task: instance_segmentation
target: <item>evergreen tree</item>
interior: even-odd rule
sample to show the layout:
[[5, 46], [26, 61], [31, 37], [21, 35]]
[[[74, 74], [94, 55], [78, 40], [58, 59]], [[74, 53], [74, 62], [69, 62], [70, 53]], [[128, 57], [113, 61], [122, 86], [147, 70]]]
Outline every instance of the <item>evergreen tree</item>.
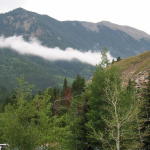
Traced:
[[[106, 104], [106, 102], [104, 100], [104, 90], [105, 78], [107, 74], [102, 67], [97, 67], [96, 72], [95, 72], [92, 80], [92, 84], [90, 86], [89, 98], [88, 105], [89, 105], [88, 120], [89, 120], [87, 125], [89, 128], [90, 135], [92, 135], [94, 128], [95, 132], [98, 132], [100, 130], [106, 129], [105, 128], [106, 126], [104, 120], [102, 119], [103, 115], [107, 113], [105, 109], [104, 108]], [[96, 139], [96, 138], [92, 136], [90, 137], [91, 145], [92, 149], [93, 149], [97, 148], [102, 149], [102, 145], [101, 141]]]
[[35, 125], [34, 121], [35, 111], [34, 107], [31, 104], [31, 94], [30, 92], [31, 90], [27, 83], [22, 80], [24, 79], [19, 79], [19, 86], [16, 90], [16, 103], [12, 104], [8, 104], [5, 108], [5, 112], [3, 114], [4, 118], [3, 119], [3, 125], [4, 123], [3, 130], [6, 132], [3, 132], [3, 136], [5, 140], [5, 142], [9, 144], [11, 149], [15, 148], [17, 148], [20, 150], [24, 150], [28, 149], [29, 150], [33, 150], [36, 146], [38, 142], [39, 135], [38, 129]]
[[79, 75], [78, 74], [76, 78], [72, 84], [72, 91], [74, 96], [79, 95], [84, 91], [85, 87], [85, 79], [83, 78]]
[[121, 60], [121, 57], [117, 57], [117, 62]]
[[88, 119], [89, 121], [87, 125], [91, 131], [90, 136], [91, 134], [91, 142], [93, 149], [97, 148], [106, 150], [115, 149], [119, 150], [126, 149], [136, 149], [137, 145], [137, 132], [136, 115], [138, 112], [138, 104], [135, 102], [137, 101], [136, 97], [136, 93], [134, 89], [124, 88], [121, 83], [122, 83], [120, 79], [120, 75], [117, 69], [113, 67], [109, 67], [111, 68], [98, 68], [95, 74], [94, 75], [93, 80], [91, 86], [91, 93], [89, 103], [89, 111], [88, 115], [89, 117]]
[[67, 79], [65, 77], [63, 85], [63, 93], [64, 95], [65, 91], [68, 87]]
[[59, 116], [55, 115], [55, 117], [52, 112], [52, 104], [50, 101], [51, 96], [49, 93], [49, 89], [47, 89], [43, 92], [40, 93], [33, 96], [31, 91], [30, 86], [27, 86], [27, 83], [21, 80], [21, 86], [17, 89], [16, 94], [16, 103], [6, 105], [5, 110], [4, 112], [0, 114], [0, 124], [1, 122], [0, 129], [1, 136], [0, 138], [4, 143], [8, 143], [9, 144], [11, 149], [17, 148], [19, 150], [32, 150], [38, 148], [44, 149], [46, 150], [50, 149], [57, 150], [70, 150], [70, 146], [71, 140], [70, 142], [71, 133], [67, 124], [67, 116], [66, 114]]
[[73, 136], [74, 146], [75, 150], [88, 150], [89, 146], [88, 137], [88, 129], [86, 125], [88, 121], [87, 119], [88, 105], [87, 100], [88, 102], [88, 97], [87, 92], [85, 93], [81, 96], [76, 97], [72, 100], [72, 104], [69, 112], [70, 116], [70, 128], [73, 134]]

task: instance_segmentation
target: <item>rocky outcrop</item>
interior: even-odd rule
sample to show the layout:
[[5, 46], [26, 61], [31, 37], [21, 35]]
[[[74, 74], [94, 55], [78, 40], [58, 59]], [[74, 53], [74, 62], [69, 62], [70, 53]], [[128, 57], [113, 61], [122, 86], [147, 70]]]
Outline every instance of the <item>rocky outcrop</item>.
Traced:
[[149, 80], [148, 77], [149, 79], [150, 70], [146, 70], [148, 71], [142, 71], [135, 75], [133, 79], [132, 79], [135, 83], [136, 88], [145, 88]]

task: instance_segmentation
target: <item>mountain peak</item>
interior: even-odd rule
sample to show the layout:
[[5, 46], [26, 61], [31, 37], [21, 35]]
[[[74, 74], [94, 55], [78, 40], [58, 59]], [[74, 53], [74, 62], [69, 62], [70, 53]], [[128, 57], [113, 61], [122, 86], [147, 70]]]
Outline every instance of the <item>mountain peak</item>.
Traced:
[[25, 8], [19, 7], [13, 10], [16, 11], [28, 11], [24, 9]]
[[[11, 11], [10, 12], [20, 13], [23, 12], [29, 12], [27, 10], [21, 7], [20, 7], [18, 8], [17, 8]], [[9, 12], [8, 12], [8, 13], [9, 13]]]
[[21, 15], [26, 14], [35, 14], [35, 13], [27, 10], [21, 7], [17, 8], [13, 10], [6, 13], [7, 14], [11, 14], [9, 15], [13, 14], [16, 15], [17, 14]]

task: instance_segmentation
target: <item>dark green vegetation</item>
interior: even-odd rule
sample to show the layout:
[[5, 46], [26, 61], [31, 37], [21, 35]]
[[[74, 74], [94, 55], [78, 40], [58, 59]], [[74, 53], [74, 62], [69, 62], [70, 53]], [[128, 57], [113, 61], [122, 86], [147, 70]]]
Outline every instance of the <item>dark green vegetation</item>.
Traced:
[[108, 22], [103, 22], [95, 23], [76, 21], [64, 21], [62, 22], [45, 15], [40, 15], [36, 13], [27, 11], [21, 8], [19, 8], [4, 14], [0, 14], [0, 35], [10, 36], [17, 35], [21, 35], [27, 39], [32, 36], [37, 38], [43, 42], [41, 43], [50, 47], [59, 47], [63, 49], [70, 47], [78, 49], [85, 51], [90, 50], [98, 50], [104, 47], [108, 48], [113, 56], [118, 57], [118, 56], [125, 57], [135, 55], [150, 49], [150, 36], [142, 31], [126, 26], [121, 26]]
[[[32, 88], [28, 83], [21, 79], [18, 80], [19, 82], [18, 86], [8, 99], [7, 104], [3, 105], [0, 114], [0, 143], [9, 143], [11, 149], [16, 148], [20, 150], [34, 150], [38, 148], [44, 150], [149, 150], [150, 146], [149, 140], [150, 136], [149, 108], [150, 104], [149, 97], [149, 88], [150, 80], [145, 84], [145, 88], [142, 90], [137, 90], [134, 85], [134, 81], [130, 81], [127, 86], [122, 86], [122, 82], [120, 69], [114, 65], [110, 65], [104, 69], [104, 64], [97, 66], [91, 82], [87, 84], [85, 83], [85, 79], [78, 75], [70, 87], [65, 77], [63, 87], [62, 89], [48, 88], [36, 94], [32, 94]], [[107, 62], [107, 58], [104, 57], [102, 62]]]
[[70, 62], [64, 61], [51, 62], [38, 57], [24, 55], [20, 55], [17, 53], [11, 50], [7, 49], [0, 49], [0, 103], [3, 101], [6, 96], [8, 92], [12, 91], [12, 89], [16, 87], [17, 79], [17, 78], [22, 77], [31, 84], [35, 85], [35, 91], [45, 89], [43, 88], [52, 87], [61, 87], [63, 83], [63, 80], [65, 76], [68, 78], [69, 83], [71, 83], [77, 74], [79, 74], [87, 79], [91, 76], [93, 71], [94, 71], [94, 67], [90, 65], [79, 62], [75, 60]]

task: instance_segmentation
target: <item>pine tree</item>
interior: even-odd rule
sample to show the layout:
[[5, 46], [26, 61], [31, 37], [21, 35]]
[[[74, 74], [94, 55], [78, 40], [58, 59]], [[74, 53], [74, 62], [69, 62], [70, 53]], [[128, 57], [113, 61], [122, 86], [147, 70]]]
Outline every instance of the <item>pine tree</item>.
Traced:
[[83, 78], [79, 75], [78, 74], [76, 78], [72, 84], [72, 91], [74, 96], [79, 95], [84, 91], [85, 87], [85, 79]]
[[118, 150], [127, 149], [136, 149], [137, 145], [137, 132], [136, 115], [138, 112], [138, 103], [137, 105], [138, 100], [136, 98], [136, 91], [130, 87], [126, 88], [122, 86], [122, 81], [121, 83], [120, 75], [117, 68], [111, 67], [107, 68], [98, 68], [93, 78], [93, 80], [91, 86], [91, 93], [89, 103], [89, 110], [88, 117], [89, 123], [88, 121], [88, 126], [91, 131], [90, 136], [91, 134], [91, 142], [93, 149], [95, 148], [107, 150], [114, 149]]
[[88, 105], [87, 100], [88, 102], [88, 97], [87, 92], [80, 96], [76, 97], [72, 100], [72, 104], [69, 112], [70, 116], [70, 128], [73, 134], [73, 136], [74, 146], [75, 150], [88, 150], [89, 146], [88, 135], [88, 129], [86, 125], [88, 121], [87, 115], [88, 111]]
[[64, 94], [68, 87], [67, 79], [65, 77], [63, 85], [63, 97], [64, 95]]
[[54, 115], [52, 111], [52, 104], [50, 101], [51, 97], [50, 93], [51, 93], [49, 89], [48, 89], [33, 96], [30, 87], [27, 86], [27, 83], [21, 80], [21, 86], [18, 87], [16, 91], [16, 103], [6, 105], [5, 110], [4, 112], [0, 114], [0, 124], [1, 122], [0, 129], [1, 136], [0, 138], [4, 143], [8, 143], [9, 144], [11, 149], [25, 150], [42, 149], [65, 150], [70, 150], [71, 145], [70, 147], [71, 139], [72, 135], [67, 124], [67, 116], [66, 114], [58, 116], [59, 115]]
[[121, 60], [121, 57], [117, 57], [117, 62]]

